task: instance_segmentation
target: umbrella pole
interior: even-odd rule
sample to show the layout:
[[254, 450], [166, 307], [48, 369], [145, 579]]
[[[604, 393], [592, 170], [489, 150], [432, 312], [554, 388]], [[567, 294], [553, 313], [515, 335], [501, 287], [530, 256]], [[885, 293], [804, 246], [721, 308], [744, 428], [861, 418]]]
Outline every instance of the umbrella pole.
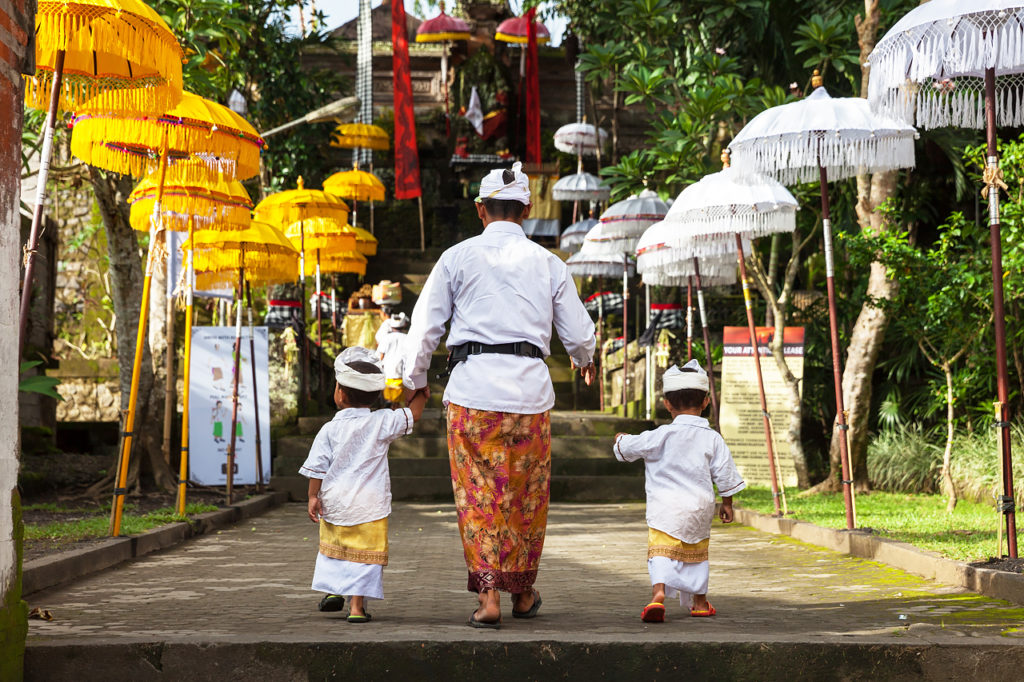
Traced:
[[705, 363], [709, 381], [709, 389], [716, 426], [720, 429], [720, 417], [718, 399], [716, 393], [713, 362], [713, 356], [711, 348], [710, 335], [702, 287], [702, 282], [699, 267], [699, 259], [694, 257], [694, 275], [693, 279], [696, 285], [698, 304], [705, 350]]
[[420, 236], [421, 252], [425, 251], [425, 236], [424, 217], [423, 210], [422, 193], [417, 197], [420, 228]]
[[448, 82], [448, 63], [449, 41], [445, 40], [443, 43], [441, 59], [441, 76], [444, 98], [446, 133], [446, 138], [451, 136], [449, 99]]
[[315, 273], [316, 301], [317, 338], [318, 354], [318, 401], [322, 410], [324, 400], [324, 383], [323, 360], [323, 345], [321, 305], [321, 270], [320, 249], [316, 249], [316, 269]]
[[250, 282], [246, 281], [245, 285], [250, 337], [250, 353], [252, 376], [252, 388], [255, 417], [254, 423], [256, 451], [257, 485], [257, 492], [262, 493], [264, 482], [262, 459], [260, 420], [258, 397], [257, 370], [255, 348], [253, 318], [253, 307]]
[[985, 99], [987, 146], [987, 167], [985, 172], [988, 191], [991, 251], [993, 283], [994, 327], [997, 373], [997, 394], [1002, 411], [996, 425], [1002, 431], [1001, 450], [1003, 493], [999, 500], [999, 508], [1005, 516], [1008, 554], [1010, 558], [1018, 558], [1015, 516], [1015, 510], [1008, 397], [1008, 379], [1001, 242], [1001, 228], [999, 210], [999, 161], [996, 134], [995, 99], [995, 71], [993, 67], [985, 70]]
[[856, 526], [853, 509], [853, 483], [849, 457], [848, 440], [848, 428], [842, 390], [842, 369], [839, 343], [836, 296], [835, 291], [833, 246], [831, 228], [827, 170], [819, 161], [820, 184], [824, 249], [832, 356], [834, 387], [837, 413], [836, 418], [840, 453], [844, 504], [847, 530], [853, 530]]
[[[651, 346], [645, 347], [645, 411], [646, 419], [650, 420], [652, 417], [653, 397], [651, 352]], [[647, 325], [649, 328], [651, 321], [651, 306], [650, 285], [644, 285], [645, 295]]]
[[761, 366], [761, 356], [756, 336], [751, 297], [740, 235], [736, 232], [735, 237], [749, 333], [754, 357], [761, 409], [765, 434], [769, 466], [770, 478], [775, 516], [781, 516], [780, 496], [773, 443], [771, 433], [770, 417], [768, 412]]
[[[693, 360], [693, 305], [692, 296], [693, 276], [688, 277], [687, 292], [687, 311], [686, 315], [687, 333], [687, 361]], [[694, 258], [695, 267], [698, 259]]]
[[629, 362], [628, 353], [628, 308], [627, 304], [628, 298], [628, 255], [623, 252], [623, 286], [622, 303], [623, 355], [623, 416], [628, 416], [628, 366]]
[[309, 398], [309, 379], [308, 375], [309, 351], [306, 334], [305, 313], [306, 298], [305, 277], [305, 268], [304, 225], [300, 220], [300, 312], [300, 359], [301, 369], [300, 378], [299, 415], [306, 416], [306, 404]]
[[[160, 160], [158, 174], [159, 179], [156, 199], [151, 220], [151, 237], [147, 255], [135, 350], [129, 396], [128, 411], [124, 424], [111, 513], [110, 532], [113, 537], [118, 537], [120, 532], [130, 459], [134, 437], [134, 428], [142, 360], [145, 346], [152, 276], [155, 262], [154, 256], [156, 235], [162, 230], [162, 218], [161, 207], [166, 176], [168, 152], [168, 134], [165, 126], [162, 138]], [[154, 218], [158, 222], [158, 229], [152, 228]]]
[[186, 274], [186, 305], [183, 380], [183, 409], [178, 488], [176, 503], [176, 511], [178, 515], [184, 515], [186, 502], [186, 484], [188, 475], [189, 453], [189, 416], [191, 349], [191, 336], [193, 321], [193, 307], [194, 295], [193, 291], [194, 267], [192, 242], [194, 234], [194, 221], [190, 215], [188, 225], [188, 234]]
[[30, 311], [33, 275], [37, 249], [45, 207], [46, 191], [56, 119], [58, 112], [65, 57], [65, 50], [57, 50], [49, 107], [44, 126], [44, 137], [40, 155], [40, 165], [37, 177], [36, 198], [28, 243], [25, 248], [25, 268], [20, 305], [18, 358], [20, 363], [25, 345], [28, 319]]
[[598, 315], [597, 338], [597, 348], [596, 350], [600, 360], [601, 375], [599, 379], [599, 403], [602, 413], [605, 408], [604, 381], [604, 358], [602, 337], [603, 319], [603, 296], [601, 290], [601, 283], [599, 279], [598, 288]]
[[226, 504], [231, 506], [233, 495], [233, 484], [237, 437], [238, 423], [239, 391], [241, 340], [242, 310], [244, 299], [244, 272], [245, 246], [242, 242], [238, 285], [236, 301], [236, 314], [232, 388], [232, 416], [229, 447], [227, 451], [227, 463]]

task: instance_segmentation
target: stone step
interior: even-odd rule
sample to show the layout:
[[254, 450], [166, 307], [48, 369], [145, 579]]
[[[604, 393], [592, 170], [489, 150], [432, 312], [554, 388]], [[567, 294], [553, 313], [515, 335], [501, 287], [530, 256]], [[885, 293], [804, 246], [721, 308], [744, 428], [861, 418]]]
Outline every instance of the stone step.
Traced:
[[[625, 418], [597, 412], [577, 412], [556, 410], [551, 412], [551, 426], [553, 439], [568, 436], [604, 436], [611, 437], [620, 432], [635, 433], [653, 428], [654, 423], [641, 419]], [[419, 436], [434, 435], [444, 435], [446, 431], [445, 412], [439, 408], [426, 408], [421, 419], [414, 427], [414, 434]], [[299, 434], [305, 436], [315, 435], [323, 425], [334, 416], [299, 417]]]

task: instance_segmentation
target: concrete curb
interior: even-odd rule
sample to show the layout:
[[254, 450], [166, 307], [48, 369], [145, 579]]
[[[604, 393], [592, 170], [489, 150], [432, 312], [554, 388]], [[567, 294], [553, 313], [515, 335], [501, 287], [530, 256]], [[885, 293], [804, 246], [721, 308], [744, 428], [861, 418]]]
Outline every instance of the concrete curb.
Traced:
[[876, 561], [910, 573], [950, 585], [961, 587], [986, 596], [1024, 605], [1024, 575], [974, 567], [962, 562], [945, 558], [937, 553], [920, 549], [910, 544], [876, 536], [862, 531], [849, 531], [825, 528], [806, 522], [776, 517], [737, 507], [735, 511], [735, 521], [768, 533], [788, 536], [803, 542], [823, 547], [843, 554]]
[[283, 491], [272, 491], [243, 501], [229, 507], [191, 517], [187, 522], [176, 522], [159, 527], [138, 535], [107, 539], [87, 548], [73, 550], [37, 559], [26, 563], [23, 568], [23, 595], [27, 595], [77, 579], [86, 575], [106, 569], [134, 558], [177, 545], [192, 537], [205, 534], [247, 518], [253, 517], [288, 501], [288, 493]]

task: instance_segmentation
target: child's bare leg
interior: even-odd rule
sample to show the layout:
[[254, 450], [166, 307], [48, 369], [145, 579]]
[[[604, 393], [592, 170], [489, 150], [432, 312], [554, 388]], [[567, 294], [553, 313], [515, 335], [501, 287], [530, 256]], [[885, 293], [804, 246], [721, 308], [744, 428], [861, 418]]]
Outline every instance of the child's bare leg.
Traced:
[[500, 620], [500, 602], [498, 589], [489, 589], [479, 592], [478, 597], [480, 606], [475, 613], [476, 621], [493, 622]]
[[652, 586], [652, 597], [651, 602], [663, 604], [665, 600], [665, 583], [657, 583]]
[[708, 609], [708, 602], [705, 594], [694, 594], [691, 609], [698, 611], [704, 611]]
[[363, 596], [350, 596], [350, 615], [361, 616], [365, 615], [365, 601]]

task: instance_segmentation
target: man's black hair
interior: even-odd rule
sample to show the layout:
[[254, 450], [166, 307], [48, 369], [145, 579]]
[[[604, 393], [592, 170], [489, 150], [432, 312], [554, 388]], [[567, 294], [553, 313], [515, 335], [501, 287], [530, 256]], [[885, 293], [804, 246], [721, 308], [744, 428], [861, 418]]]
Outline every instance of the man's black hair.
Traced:
[[[704, 399], [708, 396], [708, 392], [698, 389], [682, 389], [664, 393], [665, 398], [675, 410], [680, 411], [686, 409], [702, 408]], [[696, 369], [685, 367], [680, 369], [681, 372], [690, 373], [696, 373]]]
[[[345, 397], [346, 402], [352, 407], [370, 407], [376, 403], [382, 394], [382, 391], [364, 391], [341, 385], [339, 385]], [[355, 361], [346, 364], [351, 368], [362, 374], [382, 374], [380, 368], [373, 364], [365, 361]]]
[[[527, 205], [517, 200], [489, 199], [482, 199], [482, 203], [487, 213], [492, 219], [517, 221], [521, 219]], [[512, 171], [506, 171], [507, 174]]]

